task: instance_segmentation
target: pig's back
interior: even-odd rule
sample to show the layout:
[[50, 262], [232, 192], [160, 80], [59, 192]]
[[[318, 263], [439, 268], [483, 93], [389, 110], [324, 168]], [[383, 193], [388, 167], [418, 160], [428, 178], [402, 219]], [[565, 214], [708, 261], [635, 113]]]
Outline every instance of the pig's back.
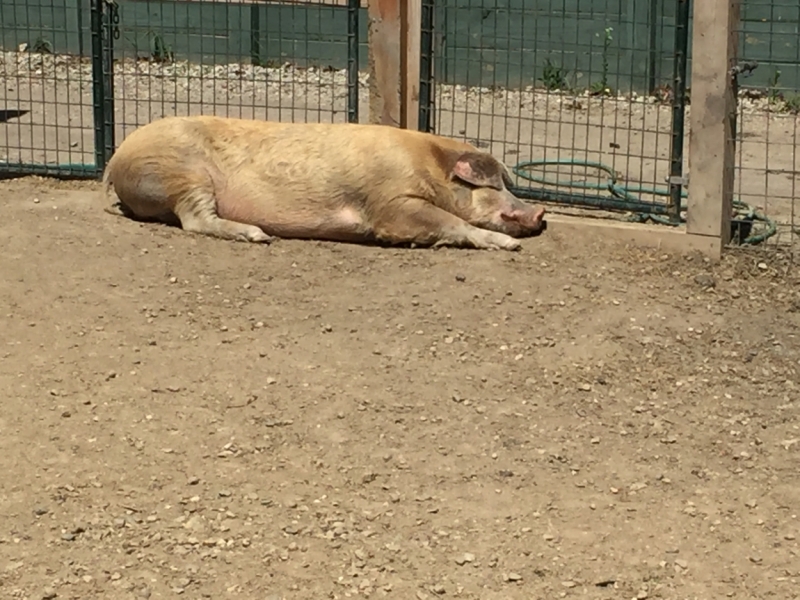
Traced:
[[394, 195], [404, 193], [403, 187], [413, 188], [424, 174], [420, 173], [420, 142], [425, 139], [395, 128], [363, 125], [293, 124], [238, 121], [223, 134], [213, 133], [208, 138], [217, 165], [224, 175], [230, 190], [259, 202], [280, 202], [284, 209], [287, 203], [339, 204], [344, 202], [362, 207], [367, 197], [390, 193]]

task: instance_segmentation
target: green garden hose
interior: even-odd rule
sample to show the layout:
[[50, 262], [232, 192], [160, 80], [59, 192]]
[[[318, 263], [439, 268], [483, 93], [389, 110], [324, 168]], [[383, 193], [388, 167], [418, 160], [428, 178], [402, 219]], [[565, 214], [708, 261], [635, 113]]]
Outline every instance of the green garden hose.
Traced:
[[[667, 197], [671, 194], [668, 187], [657, 188], [624, 186], [617, 181], [616, 172], [608, 166], [598, 162], [573, 159], [542, 159], [520, 162], [511, 169], [517, 176], [527, 181], [547, 186], [554, 186], [597, 191], [608, 191], [614, 197], [621, 200], [638, 203], [643, 202], [636, 194], [648, 194]], [[566, 165], [597, 169], [609, 175], [606, 183], [592, 183], [567, 180], [550, 180], [543, 176], [537, 176], [527, 171], [532, 168], [543, 167], [549, 165]], [[739, 218], [751, 221], [759, 221], [765, 224], [764, 232], [750, 235], [740, 243], [750, 245], [760, 243], [776, 234], [777, 228], [773, 220], [740, 200], [734, 200], [733, 205]], [[639, 222], [650, 220], [667, 225], [676, 226], [676, 223], [661, 215], [634, 212], [630, 219]], [[682, 190], [681, 196], [682, 200], [688, 197], [686, 190]], [[686, 222], [682, 216], [680, 222]]]

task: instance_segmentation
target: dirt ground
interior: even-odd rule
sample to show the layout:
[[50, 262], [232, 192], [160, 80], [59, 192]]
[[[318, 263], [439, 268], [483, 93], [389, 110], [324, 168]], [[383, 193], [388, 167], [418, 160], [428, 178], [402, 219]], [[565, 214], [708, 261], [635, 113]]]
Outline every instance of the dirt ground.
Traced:
[[716, 267], [701, 260], [565, 238], [552, 229], [517, 253], [410, 249], [280, 240], [267, 247], [211, 240], [164, 226], [139, 224], [104, 213], [96, 185], [27, 178], [0, 183], [4, 214], [0, 227], [2, 328], [0, 442], [0, 596], [19, 600], [104, 598], [397, 599], [664, 598], [799, 598], [800, 591], [800, 393], [800, 281], [777, 254], [730, 253]]

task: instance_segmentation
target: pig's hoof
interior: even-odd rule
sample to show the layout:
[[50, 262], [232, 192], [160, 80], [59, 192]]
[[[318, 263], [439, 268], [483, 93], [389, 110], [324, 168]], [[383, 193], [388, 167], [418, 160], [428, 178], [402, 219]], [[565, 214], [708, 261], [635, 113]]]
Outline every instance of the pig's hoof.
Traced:
[[252, 226], [241, 232], [241, 240], [256, 243], [269, 243], [274, 239], [258, 227]]
[[510, 251], [517, 251], [521, 250], [522, 246], [520, 242], [513, 238], [512, 241], [506, 243], [502, 248], [502, 249]]
[[520, 250], [522, 246], [519, 240], [505, 234], [494, 232], [486, 232], [489, 234], [477, 247], [494, 250], [504, 250], [513, 251]]

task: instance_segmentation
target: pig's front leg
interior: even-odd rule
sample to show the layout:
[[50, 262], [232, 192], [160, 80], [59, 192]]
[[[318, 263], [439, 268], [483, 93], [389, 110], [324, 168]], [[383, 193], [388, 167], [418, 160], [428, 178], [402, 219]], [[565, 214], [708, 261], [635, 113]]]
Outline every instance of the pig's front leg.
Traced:
[[376, 238], [380, 241], [396, 244], [411, 243], [422, 246], [443, 246], [470, 247], [478, 249], [490, 249], [517, 250], [521, 248], [520, 242], [514, 238], [503, 233], [481, 229], [470, 224], [459, 217], [440, 208], [421, 198], [411, 197], [395, 199], [370, 211], [373, 231]]

